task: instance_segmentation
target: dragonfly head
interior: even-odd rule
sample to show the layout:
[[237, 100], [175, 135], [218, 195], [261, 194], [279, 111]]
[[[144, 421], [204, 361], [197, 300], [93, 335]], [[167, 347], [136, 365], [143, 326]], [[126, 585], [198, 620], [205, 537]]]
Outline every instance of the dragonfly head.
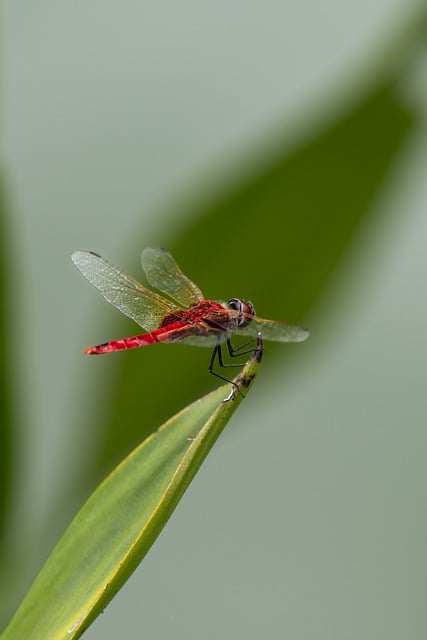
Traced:
[[234, 310], [238, 312], [237, 322], [237, 326], [241, 328], [245, 327], [250, 324], [251, 321], [255, 314], [255, 310], [252, 304], [237, 298], [234, 298], [228, 301], [227, 305], [229, 309]]

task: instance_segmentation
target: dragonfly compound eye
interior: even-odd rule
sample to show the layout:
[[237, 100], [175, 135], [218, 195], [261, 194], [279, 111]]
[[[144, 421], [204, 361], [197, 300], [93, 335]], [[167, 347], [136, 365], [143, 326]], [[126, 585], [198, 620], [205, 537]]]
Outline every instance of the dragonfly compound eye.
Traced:
[[229, 308], [239, 312], [239, 317], [237, 321], [238, 327], [242, 328], [246, 326], [251, 322], [252, 318], [255, 314], [254, 308], [252, 304], [237, 298], [233, 298], [227, 303]]

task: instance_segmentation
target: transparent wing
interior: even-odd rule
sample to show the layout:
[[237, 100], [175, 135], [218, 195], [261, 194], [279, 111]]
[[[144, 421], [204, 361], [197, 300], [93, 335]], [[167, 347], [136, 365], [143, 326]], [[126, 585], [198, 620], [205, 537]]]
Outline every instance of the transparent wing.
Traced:
[[[270, 341], [289, 342], [304, 342], [309, 336], [309, 331], [305, 328], [276, 321], [265, 320], [257, 317], [254, 317], [248, 326], [241, 329], [227, 331], [219, 326], [217, 331], [210, 325], [206, 334], [197, 333], [197, 327], [193, 325], [191, 334], [188, 334], [188, 328], [181, 331], [181, 336], [178, 331], [176, 336], [167, 339], [178, 340], [186, 344], [204, 347], [212, 347], [219, 342], [223, 342], [228, 338], [232, 338], [234, 334], [255, 337], [260, 333], [263, 339]], [[205, 326], [201, 323], [201, 327]]]
[[183, 273], [172, 256], [167, 250], [160, 248], [147, 248], [143, 250], [141, 257], [142, 268], [150, 285], [156, 289], [163, 292], [169, 296], [179, 305], [185, 308], [188, 308], [205, 299], [199, 288], [188, 278]]
[[184, 338], [180, 339], [180, 343], [188, 344], [188, 345], [200, 347], [214, 347], [218, 342], [223, 343], [229, 336], [226, 332], [218, 331], [218, 334], [213, 334], [211, 333], [205, 336], [199, 335], [188, 336]]
[[89, 251], [76, 251], [71, 256], [72, 261], [89, 282], [100, 291], [104, 298], [124, 314], [133, 320], [148, 332], [157, 328], [166, 316], [179, 310], [178, 306], [143, 286], [116, 266], [110, 263], [100, 255]]
[[276, 321], [265, 320], [254, 316], [249, 325], [236, 331], [236, 333], [243, 335], [255, 337], [258, 333], [261, 333], [263, 339], [271, 341], [290, 342], [301, 342], [306, 340], [309, 335], [309, 331], [305, 328]]

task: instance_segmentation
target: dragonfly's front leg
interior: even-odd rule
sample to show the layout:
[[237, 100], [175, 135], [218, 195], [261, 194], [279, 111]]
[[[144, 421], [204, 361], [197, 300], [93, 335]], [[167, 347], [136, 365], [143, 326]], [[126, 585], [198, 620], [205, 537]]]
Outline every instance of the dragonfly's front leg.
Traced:
[[[224, 363], [222, 353], [222, 343], [219, 338], [212, 353], [208, 369], [211, 374], [233, 385], [232, 398], [235, 394], [237, 390], [243, 398], [244, 396], [238, 385], [238, 384], [216, 372], [213, 370], [215, 359], [217, 359], [220, 367], [224, 368], [235, 367], [242, 367], [247, 363]], [[226, 340], [228, 352], [231, 357], [235, 357], [248, 354], [253, 353], [254, 349], [250, 349], [245, 351], [240, 350], [257, 341], [255, 338], [237, 348], [234, 348], [229, 338]]]
[[[231, 357], [235, 357], [248, 354], [253, 353], [254, 349], [253, 348], [243, 351], [241, 350], [249, 345], [253, 344], [257, 342], [257, 338], [253, 338], [247, 342], [243, 344], [238, 347], [233, 347], [230, 337], [226, 341], [229, 354]], [[243, 365], [223, 365], [226, 366], [244, 366]]]
[[223, 362], [222, 351], [222, 344], [220, 340], [218, 340], [213, 350], [209, 364], [208, 370], [211, 374], [220, 379], [231, 384], [233, 388], [230, 398], [234, 396], [236, 392], [240, 393], [243, 398], [245, 397], [241, 391], [239, 387], [235, 382], [216, 372], [214, 369], [215, 360], [218, 359], [219, 366], [223, 368], [233, 366], [243, 366], [239, 364], [232, 365], [228, 365]]

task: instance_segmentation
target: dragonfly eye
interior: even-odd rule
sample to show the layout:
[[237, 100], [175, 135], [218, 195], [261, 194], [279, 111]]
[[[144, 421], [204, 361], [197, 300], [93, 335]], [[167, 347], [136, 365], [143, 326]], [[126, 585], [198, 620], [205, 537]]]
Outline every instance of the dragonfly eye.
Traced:
[[255, 314], [254, 308], [252, 304], [237, 298], [232, 298], [234, 299], [229, 300], [227, 304], [230, 309], [234, 310], [239, 312], [239, 317], [237, 320], [238, 327], [242, 328], [246, 326], [251, 322], [252, 318]]

